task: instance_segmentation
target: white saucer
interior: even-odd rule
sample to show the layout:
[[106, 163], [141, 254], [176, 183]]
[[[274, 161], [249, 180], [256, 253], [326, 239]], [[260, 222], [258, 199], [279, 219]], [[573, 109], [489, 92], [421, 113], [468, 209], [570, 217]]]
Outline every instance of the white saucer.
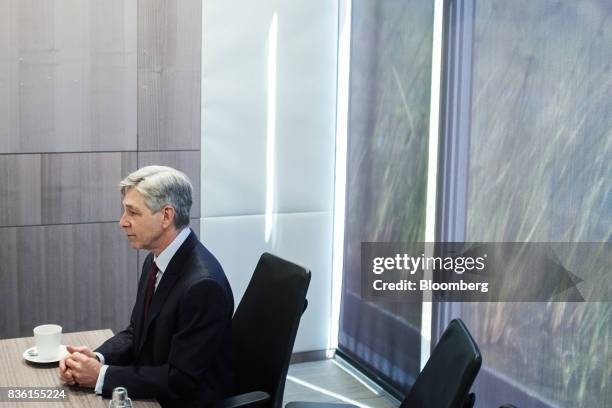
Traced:
[[28, 349], [23, 352], [22, 357], [26, 360], [35, 363], [51, 363], [60, 361], [63, 357], [67, 355], [68, 353], [67, 349], [65, 345], [60, 345], [57, 356], [52, 358], [44, 359], [38, 356], [33, 356], [29, 354], [30, 351], [37, 350], [35, 346]]

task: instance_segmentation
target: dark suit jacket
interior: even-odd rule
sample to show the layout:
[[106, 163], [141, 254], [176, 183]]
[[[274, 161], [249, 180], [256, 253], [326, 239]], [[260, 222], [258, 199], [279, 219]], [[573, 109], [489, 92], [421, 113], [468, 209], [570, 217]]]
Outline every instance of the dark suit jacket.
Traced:
[[143, 322], [144, 304], [148, 276], [153, 260], [153, 254], [149, 254], [145, 260], [139, 284], [137, 297], [128, 328], [115, 335], [96, 350], [104, 356], [108, 368], [104, 379], [103, 396], [110, 397], [114, 388], [120, 386], [126, 387], [131, 398], [156, 398], [165, 407], [179, 406], [184, 407], [210, 405], [233, 392], [235, 383], [231, 338], [231, 319], [233, 311], [233, 294], [219, 261], [200, 243], [193, 230], [171, 260], [153, 296], [147, 319]]

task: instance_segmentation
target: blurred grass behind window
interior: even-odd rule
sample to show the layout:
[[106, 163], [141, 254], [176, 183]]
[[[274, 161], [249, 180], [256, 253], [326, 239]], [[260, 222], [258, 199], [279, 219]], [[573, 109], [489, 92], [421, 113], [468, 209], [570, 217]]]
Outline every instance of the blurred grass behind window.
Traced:
[[[467, 241], [609, 242], [612, 234], [612, 2], [605, 0], [555, 1], [551, 0], [477, 0], [475, 11], [474, 51], [467, 229]], [[612, 407], [612, 304], [601, 303], [549, 303], [463, 304], [461, 313], [480, 345], [486, 367], [560, 407]], [[611, 271], [603, 271], [609, 275], [603, 282], [612, 283]]]
[[[340, 348], [350, 352], [400, 388], [406, 390], [418, 372], [420, 352], [418, 338], [420, 330], [421, 310], [420, 304], [374, 303], [362, 301], [360, 291], [360, 246], [362, 241], [422, 242], [424, 238], [431, 69], [433, 12], [433, 2], [429, 0], [352, 0], [351, 55], [349, 101], [349, 120], [344, 279], [339, 342]], [[408, 351], [410, 339], [416, 340]]]

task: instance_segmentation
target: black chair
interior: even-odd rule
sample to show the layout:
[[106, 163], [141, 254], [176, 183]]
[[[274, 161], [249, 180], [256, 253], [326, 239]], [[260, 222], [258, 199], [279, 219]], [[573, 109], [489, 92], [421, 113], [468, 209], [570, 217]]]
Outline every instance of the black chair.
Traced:
[[[481, 366], [482, 360], [480, 350], [464, 324], [460, 319], [453, 319], [445, 330], [422, 371], [402, 402], [399, 408], [462, 408], [473, 407], [475, 400], [475, 395], [469, 391]], [[345, 404], [324, 404], [297, 402], [289, 402], [285, 408], [326, 408], [353, 407], [353, 405]]]
[[281, 408], [288, 368], [301, 316], [307, 306], [306, 297], [311, 275], [309, 270], [271, 254], [264, 252], [258, 263], [244, 295], [233, 317], [232, 324], [234, 348], [236, 363], [238, 390], [239, 394], [223, 401], [224, 408], [245, 407]]

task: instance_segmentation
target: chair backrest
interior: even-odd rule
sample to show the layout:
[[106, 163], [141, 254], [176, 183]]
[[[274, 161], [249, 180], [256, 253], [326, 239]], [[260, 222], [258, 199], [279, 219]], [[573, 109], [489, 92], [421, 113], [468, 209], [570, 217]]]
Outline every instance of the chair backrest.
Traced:
[[432, 352], [429, 359], [402, 403], [400, 408], [416, 408], [425, 407], [448, 408], [461, 408], [468, 397], [470, 388], [474, 381], [480, 368], [482, 360], [480, 350], [463, 322], [459, 319], [454, 319], [450, 323]]
[[254, 391], [266, 391], [271, 397], [269, 407], [281, 407], [286, 377], [293, 347], [301, 316], [305, 308], [306, 297], [311, 275], [309, 270], [271, 254], [264, 252], [258, 263], [246, 291], [237, 308], [232, 321], [234, 349], [236, 360], [238, 387], [239, 394]]

